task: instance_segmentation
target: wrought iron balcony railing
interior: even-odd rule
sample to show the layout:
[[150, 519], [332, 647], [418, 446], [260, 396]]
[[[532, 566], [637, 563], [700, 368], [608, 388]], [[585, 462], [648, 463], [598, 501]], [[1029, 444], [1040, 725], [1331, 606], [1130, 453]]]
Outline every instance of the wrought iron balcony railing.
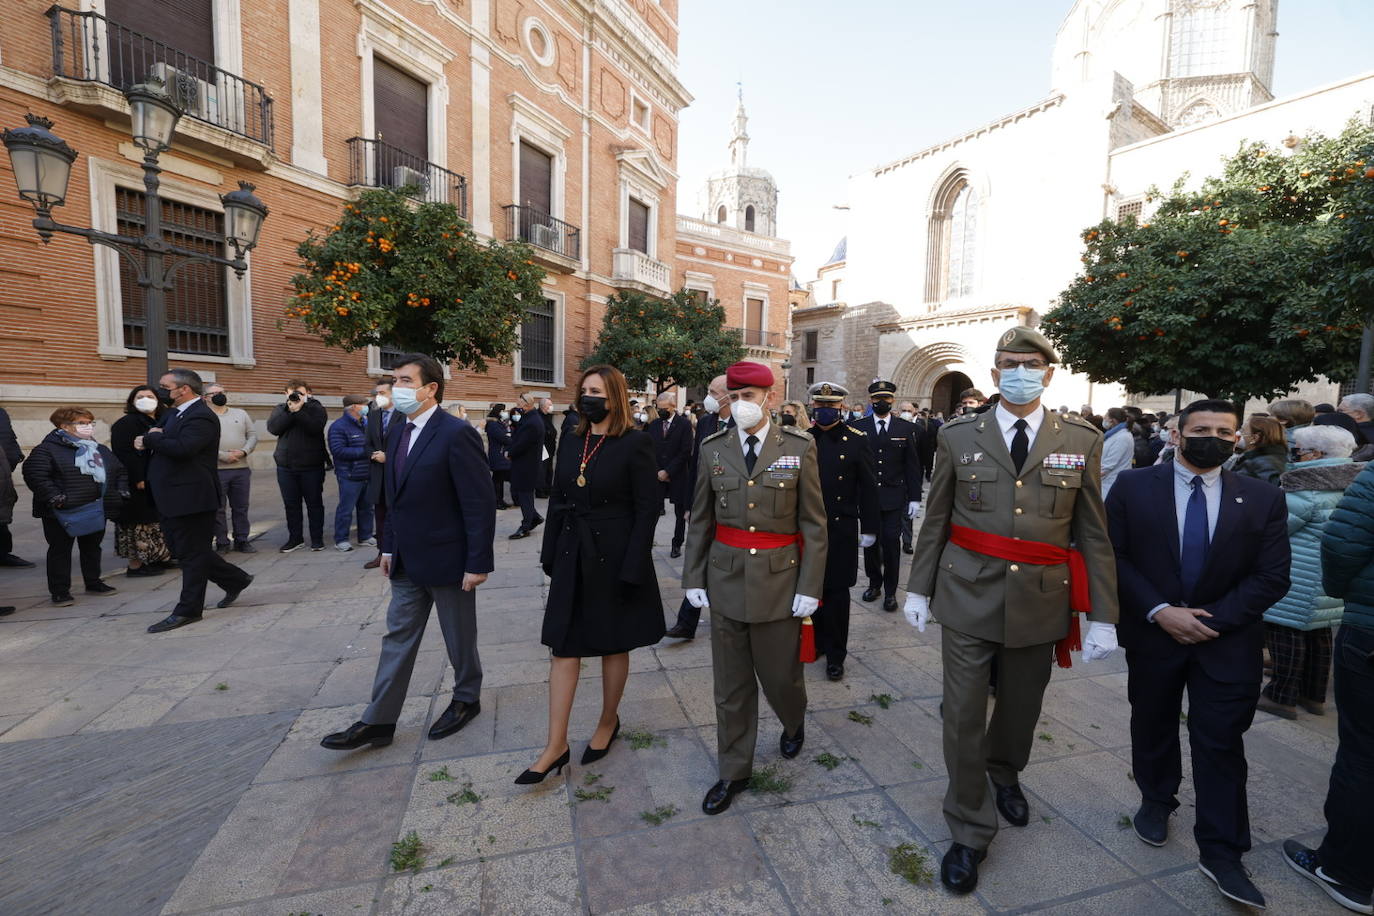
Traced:
[[744, 346], [764, 347], [778, 350], [781, 346], [781, 334], [777, 332], [737, 327], [729, 329], [739, 331], [742, 336], [742, 342]]
[[265, 88], [110, 20], [98, 13], [75, 11], [53, 5], [46, 14], [50, 20], [54, 74], [60, 78], [105, 84], [121, 92], [153, 75], [161, 79], [188, 116], [273, 148], [273, 103]]
[[425, 201], [455, 204], [463, 218], [467, 219], [467, 181], [465, 177], [382, 141], [355, 137], [346, 141], [350, 151], [350, 186], [389, 188], [415, 187], [414, 196]]
[[580, 231], [578, 227], [569, 224], [531, 207], [516, 205], [503, 206], [506, 218], [506, 241], [522, 241], [569, 259], [576, 260], [580, 258]]

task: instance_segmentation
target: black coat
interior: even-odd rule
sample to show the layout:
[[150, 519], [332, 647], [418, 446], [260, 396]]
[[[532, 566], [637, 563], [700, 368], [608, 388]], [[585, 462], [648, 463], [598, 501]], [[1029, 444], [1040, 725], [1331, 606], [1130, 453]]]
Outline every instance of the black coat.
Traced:
[[288, 409], [285, 402], [275, 406], [267, 422], [267, 431], [277, 437], [274, 458], [276, 466], [293, 470], [307, 470], [325, 468], [329, 463], [325, 439], [325, 432], [328, 416], [324, 405], [310, 397], [299, 410], [294, 413]]
[[0, 448], [4, 453], [12, 470], [19, 467], [24, 459], [24, 455], [18, 443], [9, 415], [4, 409], [0, 407]]
[[[387, 437], [383, 430], [383, 422], [385, 411], [373, 408], [369, 413], [366, 421], [365, 442], [366, 455], [370, 456], [375, 451], [386, 451]], [[383, 475], [385, 463], [372, 462], [369, 457], [369, 482], [366, 494], [367, 501], [372, 504], [384, 499]], [[391, 431], [393, 423], [399, 418], [404, 423], [406, 416], [392, 407], [390, 419], [386, 423], [386, 434]]]
[[556, 455], [557, 444], [559, 436], [558, 429], [553, 420], [552, 414], [545, 414], [541, 411], [540, 416], [544, 426], [544, 447], [551, 459]]
[[538, 411], [525, 412], [515, 426], [508, 449], [510, 460], [510, 481], [512, 493], [519, 491], [533, 491], [542, 486], [542, 453], [544, 446], [544, 421]]
[[647, 423], [645, 430], [653, 440], [657, 469], [668, 472], [669, 481], [662, 485], [662, 495], [676, 505], [690, 505], [693, 491], [693, 479], [690, 473], [694, 440], [690, 421], [686, 416], [674, 415], [671, 419], [666, 436], [664, 432], [664, 422], [655, 417]]
[[[86, 505], [101, 498], [101, 486], [93, 477], [83, 474], [76, 466], [77, 447], [54, 429], [34, 448], [21, 467], [24, 481], [33, 494], [33, 518], [56, 518], [52, 505], [54, 498], [61, 496], [60, 508], [73, 509]], [[127, 476], [123, 467], [110, 449], [101, 444], [98, 449], [106, 470], [104, 505], [106, 518], [118, 520], [121, 516], [123, 499], [128, 495]]]
[[219, 417], [202, 401], [198, 400], [179, 414], [175, 409], [167, 411], [161, 419], [161, 432], [150, 432], [144, 437], [145, 446], [153, 453], [148, 466], [148, 479], [159, 513], [168, 519], [217, 510], [223, 501], [217, 467], [221, 428]]
[[665, 631], [663, 610], [651, 548], [661, 505], [653, 448], [648, 436], [633, 429], [620, 437], [607, 438], [598, 450], [596, 438], [589, 446], [596, 450], [586, 469], [587, 487], [576, 486], [584, 439], [572, 433], [558, 455], [541, 552], [541, 565], [552, 580], [542, 628], [542, 642], [561, 657], [613, 654], [659, 642]]
[[489, 417], [486, 421], [484, 430], [487, 441], [487, 457], [490, 470], [495, 471], [509, 471], [511, 467], [510, 457], [508, 451], [511, 440], [511, 435], [506, 423], [497, 417]]
[[[150, 455], [148, 451], [139, 451], [134, 446], [134, 439], [147, 433], [156, 423], [155, 418], [142, 413], [129, 413], [117, 420], [111, 428], [111, 449], [126, 470], [131, 496], [120, 519], [122, 523], [129, 525], [149, 524], [159, 522], [159, 517], [151, 491], [147, 484], [147, 471]], [[139, 488], [138, 483], [144, 483], [144, 488]]]
[[844, 423], [839, 423], [827, 430], [813, 425], [809, 431], [816, 441], [818, 470], [826, 508], [828, 543], [826, 558], [825, 590], [853, 587], [857, 579], [859, 534], [880, 534], [881, 526], [875, 459], [866, 444], [864, 435]]

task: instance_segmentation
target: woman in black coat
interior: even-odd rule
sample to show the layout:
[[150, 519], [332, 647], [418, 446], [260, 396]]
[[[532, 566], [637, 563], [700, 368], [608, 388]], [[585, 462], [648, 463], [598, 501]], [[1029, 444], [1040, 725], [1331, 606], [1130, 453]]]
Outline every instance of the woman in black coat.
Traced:
[[508, 452], [511, 438], [507, 422], [509, 415], [506, 411], [504, 404], [497, 403], [491, 405], [484, 429], [487, 442], [488, 462], [492, 475], [498, 510], [511, 508], [504, 495], [505, 485], [509, 479], [511, 464]]
[[619, 730], [618, 706], [629, 674], [629, 650], [657, 643], [664, 635], [664, 615], [651, 548], [662, 499], [650, 437], [631, 426], [627, 387], [623, 374], [610, 366], [586, 369], [579, 386], [582, 421], [560, 446], [540, 561], [551, 581], [541, 640], [551, 648], [549, 737], [542, 755], [515, 782], [525, 784], [541, 781], [551, 768], [560, 770], [571, 759], [567, 729], [583, 656], [601, 656], [603, 695], [600, 719], [581, 761], [586, 765], [604, 756]]
[[159, 423], [166, 409], [153, 389], [143, 384], [132, 389], [126, 399], [124, 415], [111, 426], [111, 450], [127, 472], [131, 496], [116, 524], [115, 535], [116, 555], [128, 559], [126, 575], [132, 577], [161, 575], [166, 569], [165, 564], [171, 559], [151, 492], [147, 486], [147, 465], [151, 452], [135, 449], [134, 441]]
[[101, 549], [105, 528], [75, 537], [68, 534], [59, 520], [57, 510], [77, 509], [103, 499], [104, 519], [119, 517], [123, 500], [128, 496], [124, 469], [109, 448], [94, 442], [94, 415], [83, 407], [61, 407], [49, 417], [55, 428], [32, 451], [22, 465], [23, 479], [33, 494], [33, 517], [40, 519], [48, 545], [46, 568], [49, 591], [55, 606], [69, 606], [75, 602], [71, 594], [71, 551], [74, 540], [79, 546], [80, 563], [86, 593], [98, 595], [112, 594], [117, 590], [101, 581]]

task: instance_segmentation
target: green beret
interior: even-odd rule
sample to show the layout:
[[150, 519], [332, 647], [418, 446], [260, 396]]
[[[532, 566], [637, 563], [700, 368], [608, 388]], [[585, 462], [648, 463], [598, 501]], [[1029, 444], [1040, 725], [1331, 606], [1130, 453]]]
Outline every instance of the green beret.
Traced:
[[996, 350], [1015, 353], [1039, 353], [1051, 364], [1057, 363], [1059, 359], [1048, 339], [1038, 331], [1029, 327], [1019, 325], [1011, 328], [1002, 334], [998, 341]]

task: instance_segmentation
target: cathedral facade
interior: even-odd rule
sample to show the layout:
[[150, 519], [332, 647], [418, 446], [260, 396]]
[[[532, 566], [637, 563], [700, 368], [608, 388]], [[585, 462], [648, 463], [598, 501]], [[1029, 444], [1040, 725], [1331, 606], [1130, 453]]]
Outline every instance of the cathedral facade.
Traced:
[[[1061, 25], [1052, 56], [1052, 88], [1047, 95], [998, 120], [850, 178], [848, 236], [793, 310], [793, 385], [824, 376], [861, 391], [877, 375], [895, 380], [900, 397], [948, 414], [962, 386], [989, 390], [994, 341], [1012, 325], [1035, 326], [1080, 268], [1081, 230], [1108, 217], [1148, 216], [1147, 188], [1169, 186], [1183, 175], [1198, 184], [1245, 140], [1279, 141], [1314, 130], [1336, 132], [1352, 117], [1369, 117], [1374, 100], [1374, 74], [1365, 74], [1279, 100], [1271, 95], [1277, 0], [1077, 0]], [[1091, 404], [1100, 409], [1127, 401], [1126, 391], [1061, 370], [1046, 397], [1052, 406]], [[1311, 393], [1323, 400], [1335, 393], [1331, 385]]]

